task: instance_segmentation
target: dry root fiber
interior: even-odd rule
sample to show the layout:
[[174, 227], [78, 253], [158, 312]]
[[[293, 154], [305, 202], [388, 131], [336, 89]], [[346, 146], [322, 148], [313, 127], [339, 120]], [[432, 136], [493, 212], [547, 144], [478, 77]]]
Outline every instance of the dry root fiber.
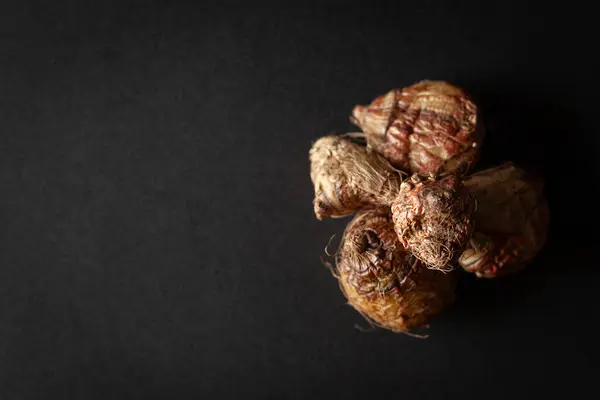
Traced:
[[464, 249], [473, 231], [474, 220], [472, 216], [475, 207], [474, 200], [465, 186], [454, 176], [450, 176], [437, 180], [430, 178], [422, 181], [416, 174], [411, 179], [403, 182], [398, 196], [392, 205], [393, 220], [397, 234], [403, 246], [420, 260], [424, 262], [428, 268], [444, 271], [448, 271], [454, 269], [454, 263]]
[[459, 263], [466, 271], [475, 273], [478, 277], [492, 278], [519, 271], [535, 257], [545, 243], [549, 221], [549, 209], [542, 194], [543, 182], [509, 163], [474, 174], [467, 178], [464, 183], [476, 198], [478, 207], [475, 216], [476, 231], [467, 248], [459, 259]]
[[316, 217], [320, 220], [326, 217], [343, 217], [354, 213], [362, 207], [369, 205], [390, 205], [399, 189], [401, 178], [398, 172], [382, 157], [374, 152], [368, 151], [366, 147], [357, 144], [348, 139], [337, 136], [328, 136], [318, 139], [310, 150], [311, 176], [315, 191], [314, 210]]
[[364, 106], [359, 105], [354, 108], [351, 119], [364, 133], [369, 146], [383, 155], [395, 167], [408, 172], [426, 176], [430, 174], [441, 175], [448, 173], [465, 173], [476, 162], [483, 137], [482, 125], [478, 118], [477, 107], [463, 90], [443, 81], [422, 81], [405, 89], [395, 89], [375, 99], [370, 105]]
[[337, 273], [341, 288], [350, 305], [376, 325], [398, 332], [406, 332], [424, 325], [434, 315], [440, 312], [453, 302], [456, 279], [453, 273], [445, 273], [428, 269], [406, 251], [397, 238], [388, 207], [384, 207], [377, 209], [361, 210], [349, 224], [346, 229], [337, 258]]

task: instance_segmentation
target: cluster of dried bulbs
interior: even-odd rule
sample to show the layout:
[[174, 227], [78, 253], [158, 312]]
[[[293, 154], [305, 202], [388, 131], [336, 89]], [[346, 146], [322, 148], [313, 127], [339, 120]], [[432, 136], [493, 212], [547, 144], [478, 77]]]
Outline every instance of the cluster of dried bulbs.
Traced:
[[315, 142], [310, 151], [311, 178], [315, 189], [314, 211], [318, 220], [355, 215], [346, 228], [336, 255], [334, 273], [349, 304], [375, 325], [397, 332], [411, 333], [415, 328], [426, 326], [429, 320], [453, 302], [457, 270], [461, 269], [482, 278], [494, 278], [519, 271], [533, 259], [545, 243], [549, 220], [549, 210], [542, 193], [543, 185], [541, 180], [510, 163], [473, 173], [484, 135], [478, 108], [462, 89], [443, 81], [423, 81], [403, 89], [395, 89], [375, 99], [368, 105], [355, 107], [350, 118], [363, 132], [345, 135], [322, 137]]

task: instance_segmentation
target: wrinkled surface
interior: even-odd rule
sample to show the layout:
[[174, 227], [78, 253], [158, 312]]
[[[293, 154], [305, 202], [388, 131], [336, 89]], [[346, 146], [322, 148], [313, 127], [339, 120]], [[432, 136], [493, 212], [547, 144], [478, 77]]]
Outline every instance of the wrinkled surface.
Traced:
[[370, 104], [365, 106], [357, 105], [353, 110], [351, 120], [364, 132], [368, 145], [381, 154], [394, 166], [407, 172], [426, 176], [430, 174], [443, 175], [447, 173], [466, 173], [476, 161], [483, 137], [482, 125], [478, 119], [477, 107], [463, 90], [444, 81], [423, 81], [406, 88], [392, 90], [384, 95], [378, 97]]
[[403, 182], [398, 196], [392, 205], [393, 220], [400, 242], [429, 268], [446, 271], [454, 269], [454, 263], [464, 249], [473, 231], [474, 220], [472, 216], [475, 204], [472, 197], [466, 187], [453, 176], [449, 176], [439, 180], [432, 179], [421, 180], [416, 174], [411, 179]]
[[345, 232], [338, 257], [337, 272], [341, 288], [350, 305], [374, 323], [380, 326], [396, 332], [405, 332], [423, 325], [434, 315], [446, 308], [454, 299], [455, 275], [427, 269], [414, 257], [407, 252], [399, 241], [395, 232], [389, 208], [381, 208], [360, 211], [349, 224]]
[[400, 176], [383, 157], [348, 139], [338, 136], [326, 136], [316, 141], [309, 152], [311, 168], [311, 178], [314, 185], [315, 197], [313, 202], [315, 215], [320, 220], [326, 217], [342, 217], [355, 213], [359, 208], [369, 205], [390, 205], [399, 189], [401, 180]]
[[545, 242], [549, 223], [549, 211], [547, 203], [542, 194], [543, 184], [541, 180], [510, 164], [506, 164], [480, 172], [469, 177], [464, 182], [477, 200], [477, 211], [475, 215], [476, 232], [458, 261], [466, 271], [475, 273], [479, 277], [491, 278], [519, 271], [538, 254]]

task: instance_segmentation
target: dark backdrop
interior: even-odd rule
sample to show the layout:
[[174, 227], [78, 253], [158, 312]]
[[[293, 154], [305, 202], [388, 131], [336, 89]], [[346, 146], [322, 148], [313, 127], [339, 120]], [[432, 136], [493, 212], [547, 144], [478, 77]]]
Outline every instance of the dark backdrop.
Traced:
[[[294, 8], [211, 4], [200, 6], [196, 2], [24, 1], [1, 3], [0, 18], [0, 391], [1, 399], [374, 398], [504, 398], [554, 394], [576, 395], [596, 388], [599, 363], [597, 228], [598, 80], [592, 54], [597, 51], [593, 13], [570, 1], [559, 5], [458, 5], [453, 2], [396, 2], [396, 8]], [[362, 332], [367, 323], [345, 303], [336, 283], [320, 260], [331, 234], [340, 233], [347, 220], [317, 222], [312, 213], [308, 153], [311, 143], [322, 134], [354, 130], [347, 119], [353, 105], [424, 78], [449, 80], [472, 91], [484, 110], [488, 131], [481, 167], [509, 160], [544, 174], [553, 218], [548, 246], [525, 273], [493, 282], [463, 276], [455, 305], [432, 323], [429, 340], [421, 340], [380, 330]]]

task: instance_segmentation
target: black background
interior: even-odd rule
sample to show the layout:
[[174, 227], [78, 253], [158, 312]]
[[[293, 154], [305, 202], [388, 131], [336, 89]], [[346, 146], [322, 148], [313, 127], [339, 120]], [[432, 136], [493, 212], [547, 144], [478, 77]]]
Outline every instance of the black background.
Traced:
[[[190, 2], [32, 1], [0, 3], [0, 397], [4, 399], [339, 398], [498, 398], [595, 392], [599, 363], [597, 230], [598, 80], [593, 55], [597, 50], [597, 24], [591, 11], [568, 1], [555, 6], [503, 2], [493, 5], [418, 2], [396, 3], [395, 8], [273, 7]], [[488, 132], [480, 168], [510, 159], [545, 176], [553, 223], [547, 247], [525, 273], [500, 280], [480, 281], [464, 275], [455, 304], [432, 323], [429, 340], [421, 340], [380, 330], [362, 332], [367, 323], [346, 302], [320, 258], [331, 235], [340, 233], [347, 220], [317, 222], [313, 215], [307, 150], [318, 136], [355, 130], [347, 120], [351, 108], [393, 88], [407, 86], [422, 79], [447, 79], [470, 90], [484, 110]]]

